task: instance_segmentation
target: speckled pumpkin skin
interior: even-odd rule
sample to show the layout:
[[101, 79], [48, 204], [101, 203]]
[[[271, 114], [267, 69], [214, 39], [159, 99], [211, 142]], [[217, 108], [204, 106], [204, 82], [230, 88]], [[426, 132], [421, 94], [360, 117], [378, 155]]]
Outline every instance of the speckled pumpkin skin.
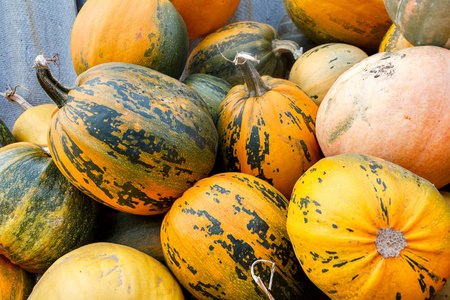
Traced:
[[11, 263], [7, 258], [0, 254], [0, 299], [5, 300], [26, 300], [31, 292], [34, 285], [35, 281], [31, 274], [27, 272], [18, 266]]
[[71, 40], [71, 52], [74, 69], [78, 75], [96, 65], [108, 62], [122, 62], [140, 65], [148, 67], [178, 79], [183, 71], [188, 56], [189, 38], [185, 23], [178, 12], [169, 0], [149, 0], [145, 1], [137, 0], [90, 0], [89, 3], [85, 3], [76, 18], [72, 29]]
[[9, 144], [15, 142], [15, 140], [12, 134], [12, 133], [6, 125], [1, 119], [0, 122], [0, 148]]
[[406, 48], [414, 46], [409, 42], [408, 42], [395, 24], [392, 24], [391, 26], [386, 33], [381, 42], [379, 48], [379, 52], [393, 52]]
[[56, 164], [65, 176], [78, 188], [96, 200], [120, 211], [144, 215], [163, 213], [169, 209], [174, 200], [198, 180], [208, 175], [214, 165], [218, 138], [214, 123], [205, 103], [191, 88], [181, 82], [163, 74], [145, 67], [120, 63], [108, 63], [93, 67], [79, 76], [75, 84], [75, 88], [70, 91], [68, 103], [56, 112], [52, 120], [49, 133], [49, 147]]
[[[322, 159], [307, 171], [296, 183], [289, 206], [287, 221], [287, 229], [297, 257], [309, 278], [324, 292], [333, 299], [430, 299], [446, 282], [450, 275], [450, 207], [434, 186], [428, 181], [392, 163], [375, 157], [356, 154], [343, 154]], [[384, 258], [377, 250], [375, 240], [381, 228], [392, 228], [403, 233], [407, 244], [398, 257]]]

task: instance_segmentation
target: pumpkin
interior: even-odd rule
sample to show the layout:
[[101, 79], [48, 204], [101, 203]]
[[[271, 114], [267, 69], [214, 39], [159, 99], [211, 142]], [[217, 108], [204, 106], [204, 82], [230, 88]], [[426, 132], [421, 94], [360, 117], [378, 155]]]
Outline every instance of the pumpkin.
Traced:
[[126, 299], [137, 300], [144, 299], [175, 300], [184, 299], [180, 286], [168, 269], [158, 261], [150, 256], [131, 247], [112, 243], [92, 243], [76, 249], [59, 258], [43, 275], [34, 288], [28, 300], [65, 299], [69, 300], [82, 299]]
[[4, 255], [13, 263], [30, 272], [37, 273], [42, 273], [58, 258], [68, 252], [91, 241], [93, 237], [98, 208], [98, 204], [75, 188], [69, 182], [58, 169], [49, 154], [37, 145], [23, 142], [17, 142], [0, 148], [0, 255]]
[[140, 65], [148, 67], [178, 79], [183, 71], [188, 56], [189, 46], [189, 38], [185, 23], [176, 9], [169, 0], [150, 0], [146, 1], [136, 0], [123, 1], [119, 0], [91, 0], [82, 6], [74, 22], [70, 38], [72, 61], [77, 75], [96, 65], [108, 62], [122, 62]]
[[439, 189], [450, 182], [450, 130], [450, 115], [447, 110], [450, 105], [450, 50], [434, 46], [417, 46], [403, 49], [396, 52], [383, 52], [375, 54], [363, 60], [345, 72], [337, 79], [324, 98], [318, 110], [316, 122], [316, 134], [321, 149], [326, 157], [344, 153], [361, 153], [379, 157], [397, 164], [432, 182]]
[[341, 43], [329, 43], [314, 47], [303, 54], [294, 64], [289, 74], [289, 80], [295, 83], [319, 106], [328, 90], [337, 78], [345, 71], [368, 56], [364, 51], [357, 47], [352, 45]]
[[164, 214], [162, 214], [151, 216], [143, 216], [121, 212], [119, 212], [97, 229], [96, 241], [102, 242], [106, 242], [128, 246], [136, 249], [154, 258], [163, 263], [165, 263], [162, 251], [160, 236], [160, 230]]
[[329, 0], [320, 1], [310, 0], [284, 0], [283, 2], [287, 13], [299, 30], [318, 45], [328, 43], [345, 43], [353, 45], [362, 49], [367, 52], [376, 51], [385, 33], [392, 23], [386, 11], [383, 0], [345, 0], [341, 1]]
[[430, 182], [395, 164], [373, 156], [352, 153], [323, 158], [313, 166], [299, 179], [294, 188], [288, 210], [287, 230], [296, 255], [308, 277], [325, 293], [333, 299], [432, 299], [450, 277], [450, 207], [438, 191]]
[[42, 56], [38, 56], [36, 66], [38, 80], [49, 95], [60, 107], [53, 117], [49, 132], [49, 148], [56, 165], [72, 184], [97, 201], [120, 211], [143, 215], [148, 215], [166, 212], [173, 202], [177, 198], [196, 181], [207, 176], [214, 166], [218, 140], [217, 132], [211, 116], [205, 103], [192, 89], [178, 80], [146, 67], [122, 63], [107, 63], [92, 67], [78, 77], [73, 88], [60, 88], [61, 84], [52, 75]]
[[0, 119], [0, 148], [7, 145], [15, 142], [15, 140], [10, 130], [6, 124]]
[[218, 109], [220, 104], [224, 99], [229, 91], [232, 87], [228, 82], [222, 79], [212, 75], [208, 74], [200, 73], [192, 74], [183, 79], [183, 83], [190, 87], [204, 100], [207, 105], [215, 124], [217, 122], [218, 114]]
[[218, 155], [223, 161], [225, 171], [236, 171], [253, 175], [270, 183], [288, 199], [297, 179], [312, 165], [321, 158], [318, 142], [315, 137], [315, 120], [318, 106], [295, 84], [287, 80], [260, 75], [249, 61], [238, 55], [236, 63], [242, 68], [246, 84], [233, 87], [219, 108], [219, 117], [217, 125], [219, 136], [219, 146]]
[[431, 45], [450, 48], [450, 19], [448, 16], [450, 9], [450, 2], [439, 0], [384, 0], [386, 10], [394, 24], [398, 27], [401, 34], [413, 45], [418, 46]]
[[[232, 172], [218, 174], [202, 179], [184, 193], [182, 197], [178, 198], [163, 220], [161, 231], [161, 238], [163, 251], [167, 264], [180, 283], [197, 299], [267, 299], [266, 295], [252, 278], [252, 265], [259, 260], [267, 260], [275, 264], [271, 293], [275, 299], [317, 299], [319, 292], [306, 277], [296, 259], [287, 235], [285, 226], [288, 201], [281, 193], [268, 183], [251, 175]], [[254, 272], [267, 285], [271, 274], [270, 269], [261, 263], [255, 265]]]
[[186, 25], [190, 40], [195, 39], [199, 39], [221, 27], [230, 19], [236, 10], [241, 0], [215, 0], [211, 1], [199, 0], [170, 0], [171, 2], [180, 14]]
[[394, 52], [408, 47], [412, 47], [413, 45], [406, 40], [395, 24], [392, 24], [391, 26], [386, 33], [381, 42], [379, 48], [379, 52]]
[[288, 56], [285, 54], [290, 52], [297, 56], [301, 55], [299, 46], [293, 41], [278, 39], [277, 32], [271, 25], [263, 23], [251, 21], [242, 21], [229, 24], [222, 27], [216, 31], [209, 34], [196, 45], [189, 56], [186, 67], [186, 74], [191, 75], [197, 73], [206, 73], [220, 78], [228, 82], [232, 85], [243, 84], [244, 80], [239, 70], [231, 61], [238, 52], [245, 52], [257, 57], [260, 61], [255, 67], [261, 75], [268, 75], [279, 78], [284, 78], [287, 71], [287, 64]]
[[18, 266], [13, 264], [4, 256], [0, 255], [0, 299], [7, 300], [26, 300], [31, 292], [32, 289], [35, 283], [35, 281], [32, 275]]

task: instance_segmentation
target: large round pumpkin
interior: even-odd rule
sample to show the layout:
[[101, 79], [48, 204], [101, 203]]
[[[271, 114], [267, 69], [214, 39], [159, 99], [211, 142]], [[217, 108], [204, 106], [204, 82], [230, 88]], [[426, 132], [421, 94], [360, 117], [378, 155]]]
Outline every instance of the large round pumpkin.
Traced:
[[297, 257], [309, 278], [324, 292], [333, 299], [432, 299], [450, 277], [450, 207], [438, 191], [430, 182], [399, 166], [379, 158], [357, 154], [343, 154], [322, 159], [307, 171], [296, 183], [289, 206], [287, 229]]
[[34, 288], [28, 300], [42, 300], [65, 299], [69, 300], [88, 299], [119, 299], [141, 300], [145, 299], [166, 300], [184, 300], [183, 294], [179, 284], [167, 268], [157, 260], [146, 254], [128, 246], [111, 243], [92, 243], [76, 249], [59, 258], [43, 275]]
[[450, 115], [448, 111], [450, 104], [450, 50], [434, 46], [417, 46], [403, 49], [396, 52], [386, 52], [378, 53], [362, 61], [344, 73], [337, 79], [324, 98], [319, 108], [316, 123], [316, 131], [318, 142], [325, 156], [329, 156], [345, 153], [359, 153], [373, 155], [395, 163], [429, 180], [438, 188], [450, 183]]
[[320, 1], [312, 0], [284, 0], [285, 9], [295, 25], [309, 38], [317, 44], [332, 43], [337, 43], [339, 42], [354, 45], [366, 51], [373, 51], [378, 49], [379, 44], [388, 28], [392, 23], [386, 11], [383, 0], [324, 0]]
[[69, 182], [58, 169], [50, 156], [46, 151], [34, 144], [22, 142], [18, 142], [0, 148], [0, 255], [4, 255], [13, 263], [30, 272], [42, 273], [57, 259], [66, 253], [91, 241], [94, 235], [98, 207], [98, 203], [85, 195], [73, 186]]
[[[166, 215], [161, 228], [161, 238], [164, 256], [169, 267], [182, 285], [197, 299], [267, 299], [266, 295], [258, 286], [252, 277], [252, 273], [261, 278], [263, 283], [268, 287], [271, 271], [270, 264], [258, 263], [258, 260], [266, 260], [275, 264], [272, 286], [270, 291], [275, 299], [318, 299], [318, 290], [306, 277], [296, 259], [286, 232], [286, 219], [288, 200], [270, 184], [253, 176], [240, 173], [226, 172], [202, 179], [180, 197]], [[252, 266], [255, 262], [254, 270]]]
[[219, 107], [219, 118], [217, 124], [219, 135], [219, 144], [218, 159], [223, 160], [223, 166], [226, 171], [237, 171], [253, 175], [270, 183], [282, 193], [288, 199], [297, 179], [312, 165], [322, 157], [315, 135], [315, 120], [318, 107], [296, 84], [284, 79], [280, 79], [269, 76], [260, 76], [252, 64], [248, 61], [237, 61], [242, 70], [247, 84], [234, 86]]
[[20, 267], [11, 263], [7, 258], [0, 254], [0, 299], [5, 300], [26, 300], [31, 292], [32, 289], [35, 283], [34, 277], [29, 273]]
[[432, 45], [450, 48], [450, 1], [446, 0], [384, 0], [385, 7], [391, 19], [408, 42], [416, 46]]
[[61, 84], [53, 77], [45, 64], [41, 64], [37, 71], [38, 79], [46, 91], [61, 107], [53, 117], [49, 133], [49, 147], [56, 164], [65, 176], [78, 188], [96, 200], [121, 211], [145, 215], [162, 213], [168, 210], [174, 200], [196, 181], [208, 175], [214, 166], [218, 139], [217, 132], [211, 116], [205, 103], [190, 87], [175, 79], [145, 67], [121, 63], [106, 63], [89, 69], [78, 77], [73, 89], [61, 88]]
[[188, 56], [189, 42], [188, 33], [183, 19], [169, 0], [129, 0], [125, 1], [119, 0], [90, 0], [83, 5], [74, 22], [71, 35], [71, 52], [74, 69], [78, 75], [96, 65], [108, 62], [122, 62], [145, 66], [178, 79], [181, 75]]
[[170, 0], [182, 17], [186, 25], [189, 36], [189, 39], [199, 39], [221, 27], [231, 18], [241, 1], [239, 0]]

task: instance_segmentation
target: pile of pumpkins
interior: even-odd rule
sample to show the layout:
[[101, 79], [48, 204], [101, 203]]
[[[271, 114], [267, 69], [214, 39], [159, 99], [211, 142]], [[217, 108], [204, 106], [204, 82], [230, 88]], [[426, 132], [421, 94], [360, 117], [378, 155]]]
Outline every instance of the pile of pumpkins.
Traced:
[[[448, 1], [420, 0], [371, 0], [341, 1], [283, 0], [286, 13], [277, 30], [267, 24], [251, 21], [227, 23], [241, 1], [127, 0], [88, 0], [79, 13], [72, 29], [71, 48], [73, 64], [78, 76], [73, 86], [67, 86], [53, 77], [49, 64], [54, 60], [39, 54], [34, 62], [38, 82], [55, 103], [29, 107], [17, 121], [12, 131], [0, 122], [0, 299], [433, 299], [449, 297], [450, 255], [450, 30]], [[6, 96], [25, 102], [14, 90]], [[196, 48], [189, 52], [189, 42], [199, 38]]]

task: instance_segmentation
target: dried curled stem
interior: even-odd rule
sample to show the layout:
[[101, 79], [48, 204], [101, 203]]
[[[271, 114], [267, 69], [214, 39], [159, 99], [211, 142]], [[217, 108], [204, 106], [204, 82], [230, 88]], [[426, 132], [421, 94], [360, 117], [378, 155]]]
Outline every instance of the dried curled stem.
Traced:
[[[272, 287], [273, 278], [275, 269], [275, 263], [267, 260], [260, 259], [253, 262], [251, 268], [251, 274], [253, 279], [264, 292], [269, 298], [270, 300], [274, 300], [274, 298], [271, 294], [270, 291]], [[254, 270], [254, 266], [258, 263], [262, 263], [260, 262], [264, 262], [272, 264], [270, 279], [268, 288], [265, 286], [260, 277], [255, 275]]]
[[0, 92], [0, 96], [1, 95], [6, 98], [9, 102], [13, 103], [15, 102], [19, 104], [25, 111], [33, 106], [28, 102], [21, 96], [18, 94], [16, 94], [17, 88], [20, 87], [28, 91], [27, 89], [20, 85], [16, 85], [12, 90], [10, 86], [8, 86], [8, 89], [3, 93]]

